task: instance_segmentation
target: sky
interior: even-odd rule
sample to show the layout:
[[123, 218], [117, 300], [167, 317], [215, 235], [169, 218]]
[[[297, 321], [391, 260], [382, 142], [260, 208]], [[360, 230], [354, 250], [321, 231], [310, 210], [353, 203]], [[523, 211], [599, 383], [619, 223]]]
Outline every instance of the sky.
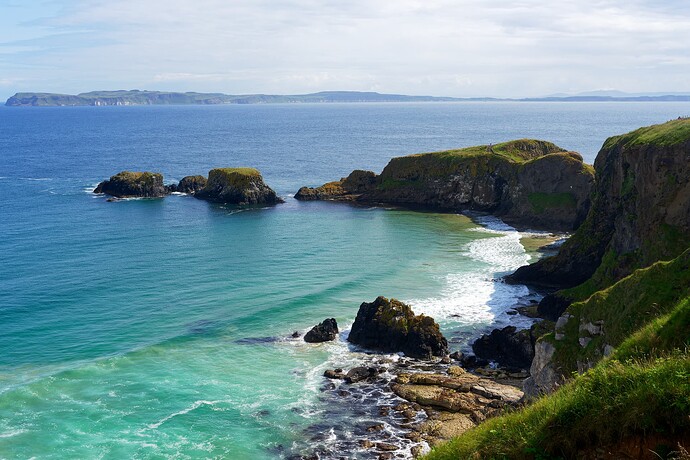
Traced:
[[6, 98], [19, 91], [38, 91], [74, 94], [94, 90], [137, 89], [176, 91], [222, 92], [229, 94], [300, 94], [326, 90], [345, 90], [460, 97], [528, 97], [611, 89], [629, 92], [690, 92], [690, 2], [686, 0], [339, 0], [0, 0], [0, 97]]

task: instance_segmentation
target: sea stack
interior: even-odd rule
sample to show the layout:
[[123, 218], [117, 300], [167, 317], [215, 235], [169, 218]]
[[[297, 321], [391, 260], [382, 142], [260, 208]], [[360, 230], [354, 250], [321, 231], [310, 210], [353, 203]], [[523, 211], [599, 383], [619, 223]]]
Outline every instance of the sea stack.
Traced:
[[161, 173], [123, 171], [102, 182], [94, 189], [94, 193], [104, 193], [118, 198], [137, 197], [157, 198], [162, 197], [168, 194], [168, 190], [163, 184], [163, 177]]
[[239, 168], [219, 168], [209, 171], [208, 180], [204, 188], [195, 193], [194, 197], [213, 202], [243, 205], [254, 204], [275, 204], [283, 202], [272, 189], [265, 184], [261, 174], [257, 169], [243, 167]]

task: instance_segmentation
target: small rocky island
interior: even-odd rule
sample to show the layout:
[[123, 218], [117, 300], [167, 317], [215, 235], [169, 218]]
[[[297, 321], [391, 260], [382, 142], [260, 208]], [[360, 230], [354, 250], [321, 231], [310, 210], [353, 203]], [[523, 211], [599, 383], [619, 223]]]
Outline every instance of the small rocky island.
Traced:
[[178, 184], [164, 185], [162, 174], [150, 172], [137, 172], [123, 171], [102, 182], [94, 189], [94, 193], [102, 193], [118, 198], [130, 198], [134, 197], [149, 198], [160, 198], [175, 192], [188, 194], [200, 199], [213, 202], [242, 205], [259, 204], [277, 204], [283, 201], [270, 187], [266, 185], [260, 172], [256, 168], [217, 168], [210, 171], [207, 179], [200, 175], [184, 177]]
[[567, 231], [575, 230], [584, 220], [590, 207], [590, 195], [594, 182], [594, 169], [586, 164], [578, 153], [567, 151], [549, 142], [527, 139], [523, 139], [492, 145], [485, 145], [447, 151], [411, 155], [392, 159], [379, 175], [369, 171], [355, 170], [348, 177], [314, 188], [302, 187], [294, 197], [299, 200], [322, 200], [349, 201], [370, 204], [389, 204], [436, 209], [443, 211], [456, 211], [469, 210], [489, 212], [512, 224], [527, 228]]

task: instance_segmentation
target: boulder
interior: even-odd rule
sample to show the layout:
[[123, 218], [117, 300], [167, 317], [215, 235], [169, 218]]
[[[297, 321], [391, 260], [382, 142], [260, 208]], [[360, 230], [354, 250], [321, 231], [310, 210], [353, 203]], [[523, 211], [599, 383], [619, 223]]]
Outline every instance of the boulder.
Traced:
[[534, 341], [529, 330], [517, 330], [515, 326], [508, 326], [502, 329], [495, 329], [489, 334], [483, 335], [472, 344], [473, 351], [477, 357], [497, 362], [503, 366], [525, 369], [529, 368], [534, 357]]
[[317, 343], [335, 340], [338, 331], [337, 321], [333, 318], [329, 318], [314, 327], [304, 335], [304, 342]]
[[94, 193], [102, 193], [121, 198], [132, 197], [140, 197], [155, 198], [162, 197], [168, 194], [168, 190], [163, 184], [163, 177], [161, 173], [123, 171], [102, 182], [94, 189]]
[[198, 175], [192, 176], [187, 176], [180, 180], [176, 187], [174, 191], [182, 193], [193, 195], [204, 188], [207, 184], [207, 180], [204, 176]]
[[356, 367], [349, 370], [345, 376], [345, 381], [348, 383], [356, 383], [362, 381], [368, 380], [375, 377], [378, 373], [378, 369], [371, 367]]
[[193, 195], [197, 198], [213, 202], [243, 205], [252, 204], [274, 204], [282, 202], [275, 192], [265, 184], [259, 171], [253, 168], [218, 168], [210, 171], [207, 182], [204, 188], [198, 191]]
[[373, 189], [376, 185], [376, 174], [370, 171], [354, 170], [347, 178], [343, 178], [338, 181], [330, 182], [318, 187], [301, 187], [295, 195], [296, 199], [304, 201], [317, 200], [330, 200], [351, 201], [356, 199], [360, 194]]
[[411, 307], [395, 299], [388, 299], [381, 296], [371, 303], [362, 303], [360, 307], [348, 338], [351, 343], [386, 352], [403, 352], [408, 356], [416, 358], [429, 359], [433, 356], [444, 356], [449, 353], [447, 341], [441, 333], [438, 325], [433, 318], [423, 315], [415, 315]]

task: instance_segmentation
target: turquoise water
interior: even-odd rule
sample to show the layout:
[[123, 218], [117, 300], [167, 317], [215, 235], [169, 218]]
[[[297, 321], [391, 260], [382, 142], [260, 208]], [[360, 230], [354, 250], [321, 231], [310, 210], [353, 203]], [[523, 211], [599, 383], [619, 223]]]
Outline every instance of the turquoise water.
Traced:
[[[356, 364], [366, 357], [343, 340], [361, 302], [383, 295], [400, 298], [438, 319], [453, 349], [465, 349], [468, 339], [485, 330], [514, 320], [504, 312], [530, 293], [523, 286], [507, 286], [494, 279], [531, 260], [520, 243], [520, 234], [494, 219], [357, 207], [334, 203], [299, 203], [290, 197], [302, 185], [315, 185], [344, 175], [356, 168], [381, 169], [391, 156], [527, 137], [543, 138], [582, 152], [590, 163], [606, 136], [690, 113], [690, 104], [412, 104], [0, 109], [0, 400], [0, 458], [280, 458], [304, 451], [312, 444], [336, 443], [349, 436], [360, 414], [343, 405], [336, 421], [322, 395], [323, 369]], [[158, 170], [172, 181], [216, 166], [256, 166], [287, 203], [275, 207], [244, 209], [215, 205], [178, 195], [159, 200], [128, 200], [111, 203], [89, 192], [98, 181], [122, 169]], [[333, 315], [345, 332], [336, 343], [312, 345], [287, 337]], [[339, 452], [352, 458], [367, 458], [365, 451]], [[327, 434], [315, 440], [309, 437], [317, 430]]]

